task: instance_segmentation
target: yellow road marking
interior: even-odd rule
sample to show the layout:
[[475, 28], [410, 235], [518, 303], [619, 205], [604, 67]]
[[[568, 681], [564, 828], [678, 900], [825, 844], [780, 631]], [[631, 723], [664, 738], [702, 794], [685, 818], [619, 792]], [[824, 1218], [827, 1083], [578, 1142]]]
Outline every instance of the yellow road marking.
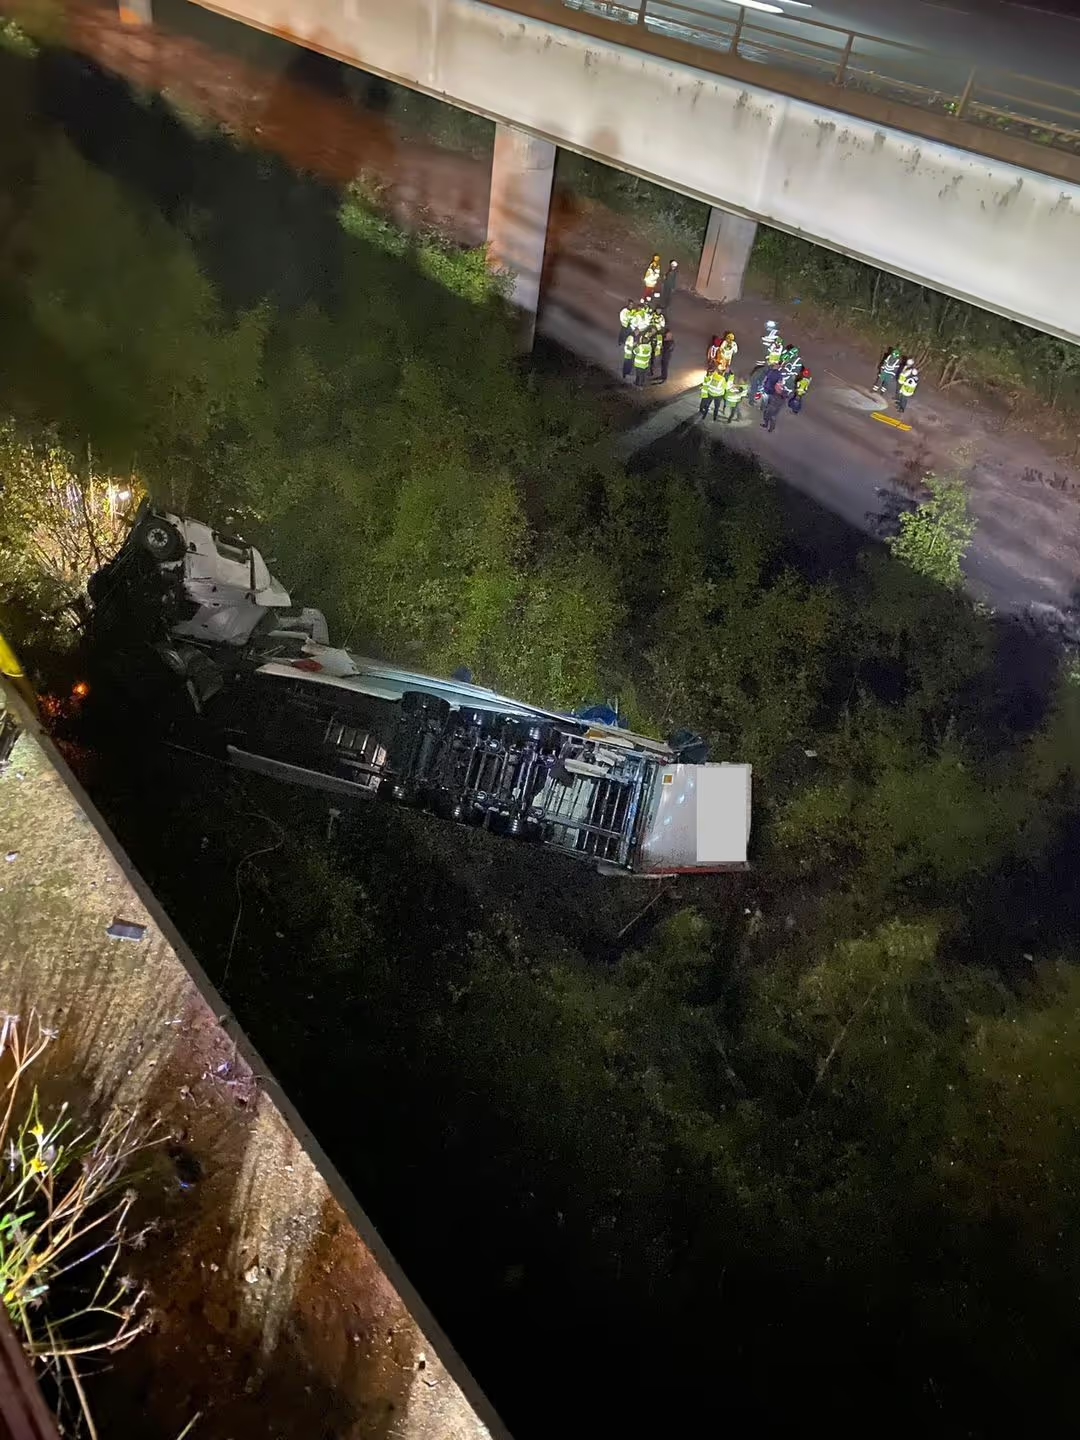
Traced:
[[883, 412], [877, 411], [871, 413], [871, 418], [904, 431], [911, 431], [911, 426]]

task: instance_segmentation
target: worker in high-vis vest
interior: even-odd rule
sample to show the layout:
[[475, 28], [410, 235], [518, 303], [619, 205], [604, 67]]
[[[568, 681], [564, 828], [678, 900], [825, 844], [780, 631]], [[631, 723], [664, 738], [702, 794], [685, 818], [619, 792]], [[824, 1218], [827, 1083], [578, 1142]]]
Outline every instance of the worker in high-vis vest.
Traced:
[[719, 369], [726, 373], [730, 368], [738, 348], [733, 332], [726, 332], [720, 344], [717, 364]]
[[652, 363], [653, 345], [650, 332], [646, 332], [635, 345], [634, 358], [635, 385], [644, 386]]
[[710, 385], [710, 379], [713, 372], [706, 368], [700, 388], [700, 395], [699, 414], [703, 417], [707, 416], [708, 411], [711, 400]]
[[0, 632], [0, 674], [32, 709], [36, 710], [37, 701], [34, 691], [14, 650]]
[[881, 393], [888, 394], [890, 387], [896, 385], [902, 361], [902, 353], [898, 346], [893, 345], [880, 360], [877, 382], [871, 388], [874, 393]]
[[919, 383], [919, 374], [915, 361], [909, 358], [904, 364], [899, 374], [897, 384], [898, 391], [897, 406], [900, 413], [904, 413], [908, 403], [915, 394]]
[[623, 344], [623, 361], [622, 372], [624, 379], [630, 379], [634, 366], [634, 353], [637, 342], [637, 338], [632, 330], [626, 334]]
[[717, 368], [705, 372], [701, 388], [701, 400], [699, 411], [702, 417], [707, 417], [710, 405], [712, 405], [714, 423], [719, 417], [720, 409], [724, 401], [727, 381], [725, 373]]
[[759, 396], [760, 386], [766, 372], [779, 366], [786, 348], [785, 343], [777, 328], [775, 322], [769, 321], [762, 339], [764, 357], [752, 367], [749, 377], [751, 396], [751, 403], [755, 403]]
[[659, 254], [653, 256], [644, 274], [644, 288], [646, 297], [651, 298], [659, 288], [661, 277], [661, 260]]
[[726, 420], [729, 424], [738, 419], [741, 404], [748, 394], [749, 384], [730, 372], [726, 378], [724, 401], [724, 412]]
[[808, 368], [804, 366], [797, 378], [795, 384], [795, 393], [800, 399], [804, 399], [810, 387], [812, 379], [811, 373]]
[[663, 330], [658, 328], [652, 332], [653, 350], [650, 362], [650, 374], [654, 373], [658, 362], [662, 360], [665, 346], [665, 339]]
[[633, 303], [629, 298], [620, 312], [619, 318], [620, 324], [619, 338], [618, 342], [621, 346], [624, 342], [627, 334], [631, 328], [631, 316], [633, 312]]

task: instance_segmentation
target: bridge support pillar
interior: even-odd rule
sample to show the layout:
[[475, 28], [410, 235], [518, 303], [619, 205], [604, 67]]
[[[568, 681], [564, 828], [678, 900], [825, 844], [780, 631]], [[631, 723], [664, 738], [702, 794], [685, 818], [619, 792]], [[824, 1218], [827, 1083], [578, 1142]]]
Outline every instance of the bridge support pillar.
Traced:
[[133, 26], [140, 25], [148, 25], [153, 23], [152, 0], [118, 0], [119, 15], [122, 23]]
[[499, 122], [496, 132], [491, 177], [489, 212], [487, 232], [489, 266], [513, 273], [512, 303], [521, 311], [520, 346], [525, 351], [532, 349], [541, 286], [556, 150], [556, 145]]
[[701, 255], [695, 289], [698, 294], [707, 299], [720, 302], [737, 300], [741, 297], [744, 275], [757, 231], [758, 222], [712, 207]]

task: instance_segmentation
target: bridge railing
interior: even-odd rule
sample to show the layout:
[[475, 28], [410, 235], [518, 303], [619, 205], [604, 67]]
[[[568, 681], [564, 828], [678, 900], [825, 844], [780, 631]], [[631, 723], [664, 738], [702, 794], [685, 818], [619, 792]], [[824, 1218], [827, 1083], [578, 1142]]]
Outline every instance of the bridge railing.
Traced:
[[961, 60], [931, 50], [790, 15], [774, 15], [740, 6], [709, 10], [677, 0], [561, 0], [566, 7], [733, 56], [828, 81], [843, 89], [859, 90], [1016, 135], [1021, 138], [1080, 155], [1080, 89], [988, 67], [970, 67]]

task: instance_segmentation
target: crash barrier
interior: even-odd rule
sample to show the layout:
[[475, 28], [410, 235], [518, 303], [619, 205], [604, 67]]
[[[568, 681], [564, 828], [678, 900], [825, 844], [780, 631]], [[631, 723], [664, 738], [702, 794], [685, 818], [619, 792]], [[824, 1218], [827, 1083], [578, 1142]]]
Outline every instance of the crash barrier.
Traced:
[[[329, 1407], [353, 1440], [384, 1440], [389, 1428], [401, 1440], [509, 1440], [508, 1434], [367, 1217], [76, 780], [45, 729], [8, 677], [0, 673], [0, 707], [19, 727], [12, 755], [0, 768], [0, 958], [0, 1003], [36, 1018], [57, 1035], [38, 1067], [44, 1094], [81, 1094], [157, 1119], [167, 1134], [184, 1132], [183, 1163], [199, 1180], [182, 1181], [183, 1209], [169, 1209], [169, 1276], [185, 1308], [128, 1350], [127, 1374], [137, 1389], [192, 1383], [210, 1353], [238, 1356], [230, 1365], [251, 1366], [247, 1404], [279, 1405], [283, 1396], [302, 1395], [279, 1418], [278, 1434], [296, 1436]], [[4, 1352], [0, 1326], [0, 1440], [46, 1440], [47, 1430], [11, 1429], [9, 1402], [18, 1379], [17, 1357]], [[147, 1163], [146, 1195], [157, 1195], [160, 1173]], [[361, 1087], [349, 1099], [356, 1105], [380, 1103]], [[235, 1434], [266, 1434], [237, 1422]], [[173, 1296], [163, 1290], [158, 1299], [167, 1311]], [[185, 1323], [189, 1302], [199, 1323]]]
[[860, 91], [1080, 155], [1080, 89], [988, 67], [967, 67], [962, 61], [920, 47], [793, 16], [771, 16], [739, 6], [720, 13], [669, 0], [628, 0], [624, 5], [610, 0], [562, 0], [562, 8], [584, 12], [621, 25], [640, 27], [653, 37], [674, 39], [746, 61], [757, 62], [825, 81], [849, 91]]

